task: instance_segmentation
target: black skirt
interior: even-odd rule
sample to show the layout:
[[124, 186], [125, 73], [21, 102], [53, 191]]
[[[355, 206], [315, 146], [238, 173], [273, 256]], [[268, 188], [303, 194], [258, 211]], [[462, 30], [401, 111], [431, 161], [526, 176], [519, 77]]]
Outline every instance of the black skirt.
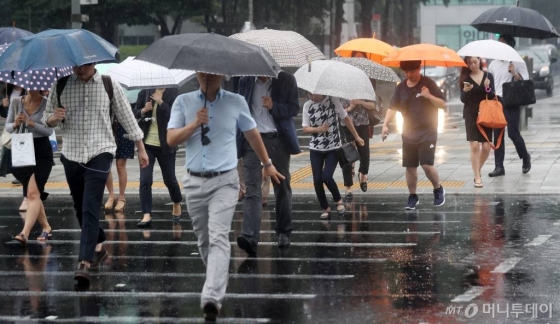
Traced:
[[12, 172], [16, 179], [17, 179], [22, 183], [25, 197], [27, 197], [27, 193], [29, 181], [32, 175], [35, 174], [35, 180], [41, 195], [41, 200], [45, 201], [48, 196], [44, 189], [50, 175], [54, 162], [52, 148], [48, 137], [39, 137], [34, 139], [34, 143], [36, 166], [20, 167], [12, 167]]
[[[477, 116], [469, 115], [464, 115], [465, 124], [467, 141], [487, 142], [487, 141], [482, 134], [479, 129], [476, 122], [477, 120]], [[492, 137], [493, 132], [493, 128], [482, 127], [487, 136], [490, 141], [492, 141], [493, 135]]]

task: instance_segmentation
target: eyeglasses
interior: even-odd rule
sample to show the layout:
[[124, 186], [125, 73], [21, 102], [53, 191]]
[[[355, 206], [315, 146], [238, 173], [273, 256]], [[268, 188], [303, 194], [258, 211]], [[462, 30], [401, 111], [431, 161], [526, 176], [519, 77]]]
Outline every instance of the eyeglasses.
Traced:
[[205, 146], [210, 144], [211, 142], [211, 141], [206, 134], [210, 131], [209, 127], [207, 126], [203, 126], [202, 129], [201, 133], [202, 135], [202, 145]]

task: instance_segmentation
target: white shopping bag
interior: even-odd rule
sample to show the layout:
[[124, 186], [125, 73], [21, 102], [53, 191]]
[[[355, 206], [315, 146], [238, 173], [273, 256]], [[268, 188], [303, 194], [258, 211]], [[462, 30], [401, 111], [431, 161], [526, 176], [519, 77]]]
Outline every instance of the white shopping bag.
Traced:
[[52, 133], [49, 137], [49, 139], [52, 149], [53, 152], [57, 152], [58, 150], [58, 145], [55, 132], [54, 129]]
[[18, 167], [35, 166], [36, 164], [34, 146], [33, 137], [33, 133], [12, 133], [12, 143], [11, 147], [12, 159], [12, 167]]

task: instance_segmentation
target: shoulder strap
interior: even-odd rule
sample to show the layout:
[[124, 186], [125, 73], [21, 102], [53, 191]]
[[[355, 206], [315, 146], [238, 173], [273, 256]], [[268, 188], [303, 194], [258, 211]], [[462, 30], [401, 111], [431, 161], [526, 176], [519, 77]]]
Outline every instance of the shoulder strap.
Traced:
[[59, 108], [60, 107], [62, 107], [61, 100], [61, 95], [70, 76], [67, 76], [60, 78], [57, 83], [57, 87], [56, 91], [58, 103]]
[[110, 77], [106, 75], [101, 75], [102, 79], [105, 90], [109, 98], [110, 102], [110, 115], [112, 119], [114, 119], [113, 102], [113, 90], [112, 81]]

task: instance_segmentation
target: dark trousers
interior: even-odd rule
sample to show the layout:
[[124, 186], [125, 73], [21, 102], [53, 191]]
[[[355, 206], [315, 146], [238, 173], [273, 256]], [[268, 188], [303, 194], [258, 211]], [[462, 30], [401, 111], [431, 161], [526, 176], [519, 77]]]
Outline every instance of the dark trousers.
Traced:
[[67, 159], [62, 155], [60, 159], [64, 167], [66, 177], [70, 190], [71, 195], [73, 199], [76, 216], [81, 227], [81, 233], [79, 255], [79, 260], [92, 262], [94, 256], [96, 244], [104, 242], [106, 238], [105, 234], [99, 223], [100, 209], [102, 203], [105, 185], [110, 168], [112, 163], [113, 157], [110, 153], [103, 153], [95, 157], [85, 164], [78, 163]]
[[[252, 238], [256, 244], [259, 240], [260, 228], [262, 216], [262, 166], [258, 157], [247, 141], [245, 141], [244, 146], [243, 164], [246, 190], [243, 205], [243, 219], [242, 234]], [[263, 137], [263, 142], [267, 150], [269, 157], [277, 171], [286, 177], [278, 184], [272, 181], [276, 203], [276, 222], [275, 229], [276, 233], [290, 235], [292, 228], [292, 192], [290, 183], [291, 179], [289, 170], [290, 164], [290, 155], [278, 137], [274, 138]]]
[[[370, 158], [369, 139], [368, 125], [355, 126], [358, 135], [364, 140], [364, 146], [360, 146], [355, 142], [360, 158], [360, 162], [359, 173], [367, 175], [369, 171]], [[352, 164], [348, 164], [344, 166], [341, 165], [342, 169], [343, 176], [344, 182], [344, 186], [349, 187], [353, 186], [352, 168]], [[346, 127], [343, 128], [347, 129]]]
[[175, 169], [176, 153], [163, 155], [165, 154], [160, 147], [149, 145], [144, 145], [149, 159], [149, 165], [145, 168], [140, 168], [140, 188], [139, 190], [141, 203], [142, 213], [151, 213], [152, 209], [152, 195], [153, 173], [156, 158], [161, 170], [164, 183], [168, 190], [172, 202], [179, 203], [182, 201], [182, 195], [180, 187], [176, 178]]
[[324, 184], [328, 188], [332, 195], [335, 202], [341, 201], [341, 196], [337, 185], [333, 177], [338, 161], [336, 150], [326, 151], [320, 151], [310, 150], [310, 159], [313, 176], [313, 181], [315, 192], [320, 204], [321, 209], [327, 209], [329, 206], [324, 187]]
[[[504, 113], [507, 123], [507, 132], [508, 136], [513, 142], [517, 152], [520, 159], [528, 156], [528, 152], [523, 138], [520, 133], [519, 127], [520, 117], [520, 107], [504, 106]], [[505, 135], [502, 140], [501, 145], [495, 152], [495, 166], [504, 168], [505, 148]], [[499, 135], [500, 131], [499, 129], [494, 129], [494, 144], [497, 145], [497, 139]]]

